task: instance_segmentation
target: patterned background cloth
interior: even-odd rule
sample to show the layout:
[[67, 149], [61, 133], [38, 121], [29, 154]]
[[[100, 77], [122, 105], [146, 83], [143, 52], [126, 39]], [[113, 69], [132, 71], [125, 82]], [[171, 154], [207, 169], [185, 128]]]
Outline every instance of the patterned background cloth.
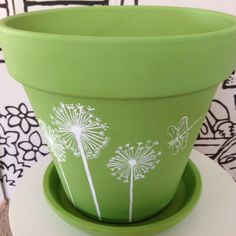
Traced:
[[[29, 102], [21, 85], [12, 79], [8, 73], [4, 61], [3, 53], [0, 50], [0, 143], [0, 180], [4, 189], [6, 196], [10, 197], [16, 186], [18, 181], [31, 166], [41, 159], [49, 157], [48, 150], [44, 140], [43, 139], [36, 119]], [[217, 162], [232, 175], [236, 181], [236, 74], [234, 70], [230, 76], [220, 85], [210, 107], [204, 123], [195, 144], [195, 148]], [[207, 8], [230, 13], [236, 15], [236, 0], [213, 0], [198, 1], [196, 0], [189, 1], [185, 0], [174, 1], [162, 0], [158, 1], [152, 0], [93, 0], [95, 1], [83, 0], [66, 1], [60, 0], [36, 0], [0, 0], [0, 18], [18, 13], [58, 7], [64, 7], [94, 5], [170, 5]]]

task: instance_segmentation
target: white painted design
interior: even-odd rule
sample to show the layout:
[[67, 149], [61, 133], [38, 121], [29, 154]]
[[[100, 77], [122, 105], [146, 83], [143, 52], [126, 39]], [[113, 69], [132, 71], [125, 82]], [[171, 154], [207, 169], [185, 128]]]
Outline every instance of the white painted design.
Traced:
[[146, 173], [155, 168], [160, 161], [158, 158], [161, 154], [161, 152], [156, 152], [153, 147], [156, 146], [160, 143], [157, 141], [148, 141], [144, 144], [141, 142], [137, 143], [137, 146], [135, 147], [128, 144], [119, 147], [116, 151], [116, 155], [110, 159], [107, 165], [111, 170], [113, 175], [118, 179], [126, 183], [130, 183], [129, 198], [129, 222], [132, 222], [133, 208], [133, 202], [134, 196], [133, 198], [134, 181], [144, 178]]
[[189, 131], [203, 118], [201, 117], [194, 122], [191, 126], [188, 126], [188, 118], [187, 116], [183, 116], [180, 121], [178, 127], [177, 127], [173, 125], [169, 126], [167, 132], [168, 130], [168, 134], [171, 136], [171, 140], [172, 141], [168, 142], [169, 146], [172, 150], [172, 154], [175, 156], [178, 153], [180, 149], [184, 149], [186, 147], [188, 140], [189, 135]]
[[60, 136], [63, 141], [66, 148], [74, 152], [74, 156], [81, 157], [84, 166], [87, 178], [99, 220], [102, 220], [101, 214], [95, 190], [88, 164], [87, 159], [91, 159], [99, 157], [101, 150], [105, 148], [109, 142], [109, 138], [105, 136], [105, 132], [108, 127], [106, 124], [102, 123], [101, 119], [93, 115], [92, 113], [95, 109], [88, 106], [86, 107], [80, 104], [65, 104], [61, 103], [58, 107], [53, 108], [54, 115], [50, 116], [54, 125], [58, 126], [58, 132]]
[[46, 123], [41, 120], [39, 120], [39, 124], [42, 130], [44, 136], [49, 148], [54, 156], [55, 156], [57, 161], [64, 180], [71, 200], [71, 201], [75, 207], [76, 206], [75, 203], [72, 193], [63, 169], [61, 163], [66, 161], [65, 152], [65, 150], [61, 140], [56, 130], [53, 130], [50, 126], [46, 125]]
[[105, 148], [109, 141], [109, 138], [105, 136], [105, 131], [107, 130], [108, 126], [100, 121], [102, 120], [90, 113], [96, 109], [89, 107], [91, 106], [86, 107], [82, 105], [78, 104], [65, 104], [61, 103], [59, 107], [53, 107], [54, 114], [51, 118], [53, 123], [58, 126], [58, 131], [63, 140], [67, 148], [74, 152], [75, 156], [82, 156], [81, 151], [78, 145], [78, 141], [80, 141], [83, 147], [87, 159], [97, 158], [99, 156], [102, 149]]

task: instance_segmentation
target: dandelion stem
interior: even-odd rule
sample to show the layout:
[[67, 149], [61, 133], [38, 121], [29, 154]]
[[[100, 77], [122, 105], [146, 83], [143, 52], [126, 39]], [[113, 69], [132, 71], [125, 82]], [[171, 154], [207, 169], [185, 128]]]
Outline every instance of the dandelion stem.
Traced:
[[74, 199], [73, 199], [71, 191], [68, 183], [66, 178], [62, 167], [60, 161], [58, 161], [59, 167], [61, 171], [63, 177], [66, 184], [67, 189], [69, 193], [69, 195], [74, 206], [76, 206], [75, 203]]
[[81, 154], [81, 156], [85, 170], [88, 181], [89, 182], [90, 190], [92, 194], [93, 199], [95, 206], [98, 218], [101, 222], [102, 219], [99, 206], [97, 199], [95, 190], [92, 179], [89, 168], [85, 153], [83, 147], [83, 146], [80, 140], [80, 137], [76, 137], [77, 145], [78, 143], [78, 148]]
[[129, 220], [130, 224], [132, 222], [132, 218], [133, 204], [133, 166], [131, 166], [130, 181], [130, 199], [129, 214]]

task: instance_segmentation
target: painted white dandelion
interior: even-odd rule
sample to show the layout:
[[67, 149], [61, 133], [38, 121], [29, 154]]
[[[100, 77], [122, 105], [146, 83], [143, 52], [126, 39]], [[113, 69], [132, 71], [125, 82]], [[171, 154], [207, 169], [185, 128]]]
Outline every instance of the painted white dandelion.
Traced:
[[132, 222], [133, 206], [133, 195], [134, 181], [144, 178], [146, 173], [155, 168], [160, 161], [158, 158], [161, 154], [161, 152], [156, 152], [153, 147], [160, 143], [157, 141], [148, 141], [144, 144], [141, 142], [137, 143], [137, 146], [135, 147], [128, 144], [119, 147], [116, 151], [116, 155], [110, 159], [107, 165], [111, 170], [112, 174], [122, 181], [130, 184], [129, 209], [129, 222]]
[[99, 220], [102, 220], [99, 205], [97, 199], [95, 190], [89, 168], [87, 160], [88, 159], [98, 158], [101, 152], [107, 145], [109, 141], [109, 138], [105, 136], [105, 132], [108, 128], [106, 124], [102, 123], [101, 119], [92, 114], [95, 109], [89, 106], [86, 107], [80, 104], [65, 104], [61, 103], [58, 107], [54, 107], [53, 110], [54, 115], [51, 115], [52, 123], [58, 127], [58, 132], [60, 136], [63, 141], [66, 148], [74, 152], [74, 156], [81, 157], [85, 169], [91, 192]]
[[65, 104], [61, 103], [59, 107], [54, 107], [53, 110], [54, 114], [51, 118], [53, 123], [58, 126], [58, 131], [60, 135], [63, 140], [66, 147], [72, 151], [73, 151], [76, 156], [82, 156], [81, 150], [78, 144], [78, 140], [83, 147], [83, 151], [85, 154], [87, 159], [90, 159], [99, 157], [101, 150], [105, 148], [109, 141], [109, 138], [105, 136], [105, 132], [108, 127], [106, 124], [102, 123], [101, 119], [93, 115], [92, 112], [96, 109], [89, 107], [91, 106], [86, 107], [80, 104]]
[[39, 120], [39, 124], [41, 128], [45, 139], [51, 152], [56, 158], [57, 161], [64, 180], [72, 203], [75, 207], [75, 202], [72, 195], [71, 190], [69, 186], [68, 182], [64, 173], [61, 162], [66, 162], [65, 149], [56, 130], [54, 130], [43, 121], [41, 120]]
[[39, 124], [42, 130], [43, 134], [44, 137], [47, 143], [49, 148], [52, 153], [57, 159], [59, 162], [63, 162], [66, 160], [65, 153], [65, 149], [59, 137], [58, 133], [45, 123], [44, 121], [40, 120], [39, 119]]
[[189, 135], [189, 131], [200, 121], [202, 117], [201, 117], [197, 120], [190, 126], [188, 126], [188, 118], [189, 117], [185, 116], [183, 117], [182, 117], [179, 123], [178, 127], [177, 127], [173, 125], [169, 126], [167, 132], [168, 130], [168, 133], [171, 137], [171, 141], [169, 142], [168, 143], [171, 149], [172, 149], [172, 153], [174, 156], [178, 153], [180, 149], [184, 149], [186, 147], [188, 140]]

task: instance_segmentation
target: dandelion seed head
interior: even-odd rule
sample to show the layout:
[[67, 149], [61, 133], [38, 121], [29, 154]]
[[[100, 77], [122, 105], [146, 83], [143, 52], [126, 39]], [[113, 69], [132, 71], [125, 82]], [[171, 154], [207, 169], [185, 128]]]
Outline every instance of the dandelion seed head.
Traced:
[[154, 151], [154, 146], [157, 146], [156, 142], [148, 141], [145, 145], [141, 142], [137, 143], [136, 147], [129, 145], [131, 144], [126, 144], [123, 146], [119, 146], [115, 152], [116, 155], [112, 157], [109, 161], [107, 165], [110, 169], [113, 175], [118, 176], [116, 177], [124, 182], [129, 182], [131, 173], [135, 181], [136, 180], [144, 178], [146, 173], [151, 170], [154, 169], [159, 162], [157, 158], [159, 157], [159, 152]]
[[135, 159], [131, 159], [128, 161], [130, 166], [134, 166], [138, 164], [137, 163]]
[[58, 126], [58, 131], [62, 140], [64, 141], [66, 148], [71, 150], [76, 156], [81, 156], [81, 154], [78, 145], [78, 140], [83, 147], [87, 159], [93, 158], [97, 158], [101, 154], [101, 150], [105, 148], [108, 143], [109, 139], [105, 135], [105, 131], [106, 124], [102, 124], [101, 119], [90, 112], [96, 110], [90, 106], [86, 107], [80, 104], [66, 104], [62, 103], [57, 107], [52, 108], [54, 113], [51, 117], [52, 123]]
[[39, 120], [40, 127], [42, 128], [43, 134], [50, 150], [55, 157], [56, 157], [59, 162], [64, 162], [66, 159], [65, 155], [65, 151], [62, 140], [60, 138], [56, 130], [53, 130], [50, 126], [46, 125], [46, 123], [41, 120]]
[[81, 127], [79, 126], [81, 125], [75, 125], [76, 126], [72, 126], [70, 129], [70, 130], [75, 136], [79, 135], [77, 136], [81, 136], [83, 132], [83, 128]]

